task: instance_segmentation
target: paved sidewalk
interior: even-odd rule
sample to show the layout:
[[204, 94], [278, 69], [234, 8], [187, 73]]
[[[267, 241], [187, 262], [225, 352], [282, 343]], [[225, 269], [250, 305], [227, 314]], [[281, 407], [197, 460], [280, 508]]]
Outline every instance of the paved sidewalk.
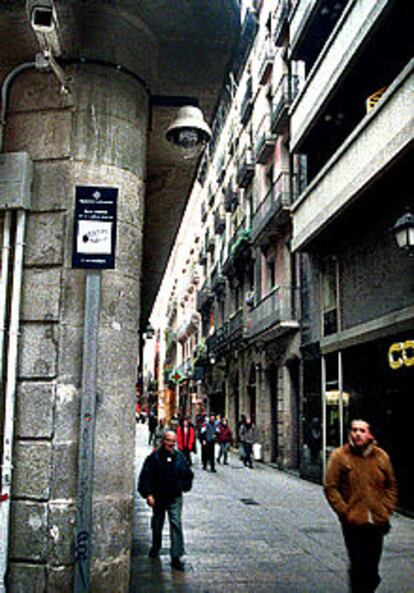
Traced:
[[[131, 593], [346, 593], [346, 555], [338, 522], [324, 499], [321, 487], [261, 464], [256, 464], [255, 469], [249, 471], [233, 454], [229, 466], [217, 465], [217, 473], [203, 472], [197, 455], [194, 464], [195, 477], [193, 490], [184, 497], [184, 529], [186, 544], [186, 573], [180, 573], [172, 570], [169, 563], [169, 533], [165, 526], [162, 552], [159, 560], [151, 560], [147, 557], [151, 539], [149, 522], [151, 514], [143, 499], [136, 499]], [[383, 581], [377, 593], [414, 593], [414, 521], [403, 516], [394, 516], [392, 532], [387, 536], [381, 566]], [[147, 427], [139, 424], [137, 432], [137, 472], [150, 449], [147, 445]]]

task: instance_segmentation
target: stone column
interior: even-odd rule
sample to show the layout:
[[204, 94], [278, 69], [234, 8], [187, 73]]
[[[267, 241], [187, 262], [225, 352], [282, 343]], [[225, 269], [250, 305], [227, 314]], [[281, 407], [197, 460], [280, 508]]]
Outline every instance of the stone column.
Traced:
[[145, 167], [148, 123], [148, 96], [136, 80], [109, 68], [84, 65], [72, 67], [73, 87], [69, 97], [59, 96], [59, 85], [53, 75], [33, 71], [20, 76], [13, 85], [5, 141], [5, 151], [27, 150], [36, 164], [32, 208], [28, 220], [24, 274], [22, 321], [19, 348], [18, 389], [14, 484], [10, 556], [11, 592], [68, 593], [72, 591], [76, 503], [83, 320], [85, 289], [85, 271], [71, 269], [71, 258], [75, 185], [102, 185], [119, 187], [116, 268], [102, 271], [101, 307], [99, 327], [98, 394], [96, 417], [92, 539], [91, 590], [95, 593], [128, 593], [133, 499], [133, 480], [135, 419], [134, 411], [138, 345]]

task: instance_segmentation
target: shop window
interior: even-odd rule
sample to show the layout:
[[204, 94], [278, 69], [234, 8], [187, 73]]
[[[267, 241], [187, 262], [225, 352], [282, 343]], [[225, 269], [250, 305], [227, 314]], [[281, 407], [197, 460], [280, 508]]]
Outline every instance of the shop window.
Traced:
[[324, 260], [322, 270], [322, 285], [321, 289], [322, 309], [322, 335], [327, 336], [337, 332], [339, 328], [338, 327], [338, 262], [335, 257], [330, 256]]

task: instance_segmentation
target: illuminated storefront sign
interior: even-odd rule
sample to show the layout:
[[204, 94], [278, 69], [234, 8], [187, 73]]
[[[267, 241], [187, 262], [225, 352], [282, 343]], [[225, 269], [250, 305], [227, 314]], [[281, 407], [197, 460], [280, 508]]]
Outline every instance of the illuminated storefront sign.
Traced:
[[394, 370], [400, 369], [404, 366], [409, 367], [414, 366], [414, 340], [407, 340], [404, 342], [393, 343], [390, 347], [388, 351], [388, 358], [389, 366]]

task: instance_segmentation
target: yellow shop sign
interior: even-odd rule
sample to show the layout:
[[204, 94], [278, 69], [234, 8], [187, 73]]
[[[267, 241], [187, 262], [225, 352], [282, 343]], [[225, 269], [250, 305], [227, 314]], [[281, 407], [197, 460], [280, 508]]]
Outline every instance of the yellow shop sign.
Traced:
[[404, 342], [393, 343], [390, 347], [388, 351], [388, 360], [390, 368], [395, 370], [399, 369], [404, 366], [409, 367], [414, 366], [414, 340], [407, 340]]

